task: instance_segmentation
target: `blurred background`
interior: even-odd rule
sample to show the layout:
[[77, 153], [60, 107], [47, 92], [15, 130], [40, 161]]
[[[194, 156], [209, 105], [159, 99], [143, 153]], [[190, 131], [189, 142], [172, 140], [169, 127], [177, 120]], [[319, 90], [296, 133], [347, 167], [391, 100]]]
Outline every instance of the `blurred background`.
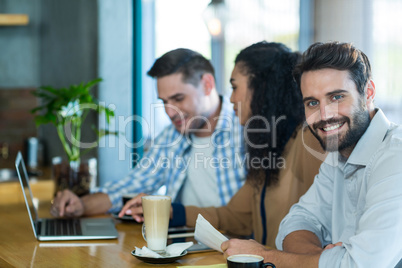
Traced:
[[[99, 77], [103, 78], [95, 93], [98, 99], [115, 110], [116, 117], [111, 126], [122, 133], [118, 138], [111, 136], [102, 140], [98, 148], [89, 155], [98, 158], [98, 185], [124, 176], [130, 171], [132, 153], [142, 154], [148, 143], [170, 122], [158, 100], [154, 81], [145, 75], [155, 59], [170, 50], [181, 47], [194, 49], [213, 61], [216, 71], [218, 92], [229, 97], [231, 92], [229, 80], [235, 56], [243, 48], [261, 40], [281, 42], [293, 49], [302, 52], [315, 41], [337, 41], [350, 42], [367, 54], [371, 62], [377, 91], [376, 102], [393, 122], [402, 123], [402, 34], [402, 1], [397, 0], [235, 0], [20, 0], [0, 0], [0, 167], [12, 167], [17, 151], [25, 149], [24, 145], [29, 137], [37, 137], [44, 144], [43, 165], [49, 165], [51, 157], [64, 155], [54, 127], [46, 126], [36, 129], [30, 109], [38, 105], [38, 101], [30, 92], [38, 87], [45, 85], [64, 87]], [[93, 116], [86, 124], [95, 123], [101, 126], [105, 123]], [[87, 140], [94, 140], [93, 136], [84, 133]]]

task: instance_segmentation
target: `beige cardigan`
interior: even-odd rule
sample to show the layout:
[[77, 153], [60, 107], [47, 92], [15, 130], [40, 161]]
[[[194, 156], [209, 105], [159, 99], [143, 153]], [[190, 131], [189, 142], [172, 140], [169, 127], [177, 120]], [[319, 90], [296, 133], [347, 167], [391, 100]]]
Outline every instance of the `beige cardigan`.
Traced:
[[[316, 139], [306, 127], [304, 131], [298, 130], [295, 138], [290, 138], [282, 155], [285, 159], [285, 167], [279, 172], [279, 180], [277, 184], [267, 187], [265, 197], [265, 205], [267, 225], [267, 246], [275, 248], [275, 239], [278, 232], [279, 224], [294, 203], [298, 202], [299, 198], [305, 193], [313, 182], [315, 176], [318, 172], [320, 164], [324, 160], [323, 155], [323, 151]], [[190, 206], [185, 207], [186, 215], [186, 226], [194, 226], [198, 213], [200, 213], [216, 228], [229, 234], [240, 236], [248, 236], [254, 233], [254, 239], [261, 243], [262, 237], [262, 223], [260, 209], [260, 202], [262, 186], [258, 187], [253, 186], [250, 182], [246, 182], [240, 190], [235, 194], [227, 205], [222, 207], [214, 207], [202, 208]], [[319, 160], [306, 150], [305, 144], [322, 155]]]

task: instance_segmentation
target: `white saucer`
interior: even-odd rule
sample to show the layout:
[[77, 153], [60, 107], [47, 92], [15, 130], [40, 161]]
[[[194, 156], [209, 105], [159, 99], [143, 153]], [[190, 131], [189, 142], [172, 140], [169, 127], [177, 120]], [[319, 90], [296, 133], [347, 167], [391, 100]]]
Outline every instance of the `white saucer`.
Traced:
[[143, 256], [135, 254], [135, 250], [134, 250], [130, 253], [138, 259], [144, 262], [149, 263], [156, 264], [160, 264], [171, 263], [179, 259], [187, 254], [187, 250], [184, 250], [180, 255], [176, 256], [169, 256], [160, 258], [148, 257]]

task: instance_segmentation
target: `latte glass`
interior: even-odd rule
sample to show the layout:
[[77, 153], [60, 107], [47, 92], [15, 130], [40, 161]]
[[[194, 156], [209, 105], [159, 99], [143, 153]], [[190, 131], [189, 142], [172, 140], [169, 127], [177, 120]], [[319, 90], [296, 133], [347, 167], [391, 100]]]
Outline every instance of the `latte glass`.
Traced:
[[143, 232], [143, 236], [147, 243], [147, 247], [152, 250], [159, 253], [165, 253], [167, 240], [170, 213], [171, 201], [171, 197], [165, 196], [150, 195], [148, 196], [142, 196], [142, 203], [144, 219]]

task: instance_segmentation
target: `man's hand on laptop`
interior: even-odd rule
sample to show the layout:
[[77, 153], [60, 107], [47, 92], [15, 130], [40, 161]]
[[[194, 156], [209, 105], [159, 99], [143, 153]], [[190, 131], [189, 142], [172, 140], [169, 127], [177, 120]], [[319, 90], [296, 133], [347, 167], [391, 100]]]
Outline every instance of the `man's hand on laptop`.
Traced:
[[147, 195], [143, 193], [140, 193], [135, 197], [125, 203], [125, 204], [117, 216], [122, 217], [125, 215], [131, 215], [134, 219], [135, 221], [139, 222], [143, 222], [144, 220], [143, 216], [142, 203], [141, 197]]
[[52, 207], [51, 205], [50, 213], [55, 217], [78, 217], [83, 215], [84, 211], [84, 206], [82, 201], [79, 197], [69, 190], [62, 190], [64, 191], [59, 191], [56, 195], [56, 196], [52, 202]]

